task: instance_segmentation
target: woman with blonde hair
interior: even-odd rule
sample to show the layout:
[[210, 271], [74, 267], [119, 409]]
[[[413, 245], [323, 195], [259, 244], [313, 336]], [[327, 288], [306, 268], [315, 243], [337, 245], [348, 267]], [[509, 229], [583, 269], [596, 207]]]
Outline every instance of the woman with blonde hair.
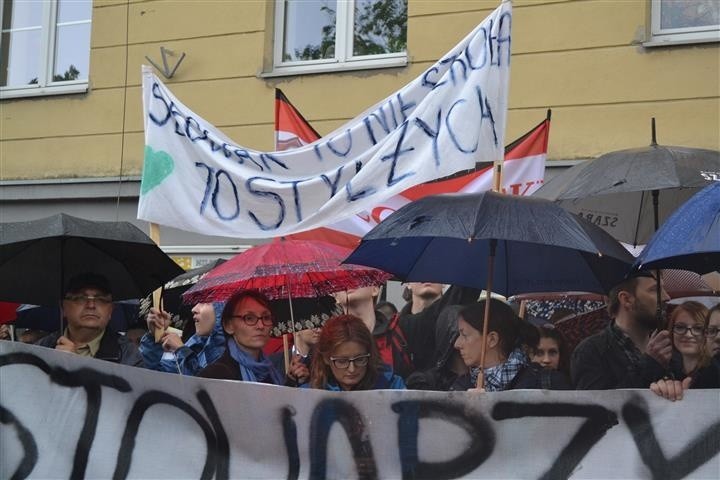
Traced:
[[383, 389], [404, 389], [405, 385], [401, 377], [394, 375], [390, 367], [382, 362], [372, 335], [363, 321], [359, 318], [352, 315], [341, 315], [329, 319], [322, 329], [312, 361], [310, 378], [309, 387], [334, 391], [349, 391]]

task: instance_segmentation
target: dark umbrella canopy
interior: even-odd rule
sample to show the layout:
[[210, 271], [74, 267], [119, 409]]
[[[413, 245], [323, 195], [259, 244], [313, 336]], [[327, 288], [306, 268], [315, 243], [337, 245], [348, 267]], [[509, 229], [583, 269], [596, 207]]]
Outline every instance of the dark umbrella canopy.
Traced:
[[720, 180], [705, 188], [694, 196], [674, 213], [655, 234], [636, 261], [635, 268], [654, 269], [669, 269], [673, 268], [689, 270], [702, 274], [720, 270]]
[[227, 260], [219, 258], [193, 269], [189, 270], [182, 274], [174, 278], [165, 284], [162, 297], [164, 310], [173, 313], [178, 313], [182, 304], [182, 294], [194, 285], [210, 271]]
[[33, 221], [4, 223], [0, 225], [0, 300], [51, 306], [57, 306], [62, 297], [64, 287], [70, 278], [81, 273], [92, 272], [102, 274], [110, 281], [114, 300], [120, 300], [143, 297], [184, 271], [157, 246], [151, 239], [135, 226], [127, 222], [95, 222], [63, 214], [50, 217]]
[[648, 147], [616, 151], [572, 167], [543, 185], [532, 196], [555, 201], [570, 211], [578, 214], [609, 232], [618, 240], [635, 245], [646, 243], [655, 231], [654, 219], [653, 190], [658, 193], [658, 215], [660, 224], [694, 194], [720, 176], [720, 151], [653, 144]]
[[509, 196], [492, 192], [429, 196], [405, 206], [391, 215], [367, 234], [345, 262], [376, 267], [391, 273], [406, 281], [431, 281], [483, 288], [487, 285], [488, 261], [492, 240], [496, 240], [497, 248], [492, 290], [505, 295], [543, 291], [569, 291], [606, 292], [628, 272], [634, 258], [607, 233], [549, 201], [525, 197]]

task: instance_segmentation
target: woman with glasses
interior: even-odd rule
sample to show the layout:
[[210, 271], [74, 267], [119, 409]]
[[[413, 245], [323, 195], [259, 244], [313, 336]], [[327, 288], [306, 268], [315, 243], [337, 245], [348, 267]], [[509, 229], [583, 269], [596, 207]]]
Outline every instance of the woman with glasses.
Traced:
[[677, 306], [673, 311], [670, 318], [669, 326], [672, 336], [673, 354], [670, 365], [671, 370], [676, 379], [681, 379], [689, 376], [694, 378], [700, 369], [708, 365], [710, 357], [706, 349], [705, 340], [707, 309], [703, 304], [693, 301], [688, 301]]
[[282, 376], [261, 351], [270, 338], [270, 331], [273, 325], [273, 319], [268, 298], [256, 290], [242, 290], [234, 294], [227, 302], [221, 314], [222, 325], [227, 338], [227, 345], [224, 353], [219, 359], [199, 372], [198, 377], [257, 382], [280, 385], [284, 384]]
[[652, 383], [650, 387], [651, 391], [662, 397], [672, 401], [681, 400], [683, 396], [683, 391], [689, 388], [703, 389], [720, 388], [720, 339], [718, 339], [720, 326], [720, 304], [708, 310], [698, 302], [689, 301], [676, 307], [671, 316], [669, 327], [672, 333], [674, 350], [671, 362], [671, 367], [674, 378], [665, 378]]
[[394, 375], [390, 367], [382, 363], [373, 336], [361, 319], [352, 315], [341, 315], [329, 319], [322, 329], [312, 361], [309, 387], [334, 391], [349, 391], [383, 389], [404, 389], [405, 385], [401, 377]]

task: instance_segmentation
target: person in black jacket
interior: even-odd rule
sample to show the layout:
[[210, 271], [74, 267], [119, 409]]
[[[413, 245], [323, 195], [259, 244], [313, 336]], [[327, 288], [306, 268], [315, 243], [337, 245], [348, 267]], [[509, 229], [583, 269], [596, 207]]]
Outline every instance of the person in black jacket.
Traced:
[[[588, 390], [601, 390], [619, 388], [649, 388], [651, 383], [668, 375], [672, 350], [670, 334], [658, 320], [656, 315], [657, 301], [656, 290], [658, 286], [654, 274], [647, 271], [639, 271], [612, 289], [609, 296], [608, 311], [613, 320], [604, 330], [582, 341], [574, 351], [571, 362], [571, 374], [573, 383], [577, 389]], [[669, 298], [665, 291], [661, 288], [661, 301], [666, 302]]]
[[123, 364], [142, 367], [143, 360], [136, 346], [124, 336], [107, 329], [113, 310], [113, 302], [110, 284], [104, 276], [92, 273], [84, 273], [69, 279], [63, 301], [63, 313], [67, 326], [64, 331], [57, 331], [46, 336], [37, 341], [37, 345]]
[[434, 364], [432, 368], [421, 371], [416, 371], [407, 378], [406, 383], [408, 389], [419, 390], [448, 391], [460, 375], [466, 375], [469, 371], [459, 354], [459, 352], [453, 347], [458, 335], [457, 320], [458, 314], [463, 307], [458, 305], [451, 305], [444, 309], [437, 320], [435, 332], [435, 343], [436, 347]]

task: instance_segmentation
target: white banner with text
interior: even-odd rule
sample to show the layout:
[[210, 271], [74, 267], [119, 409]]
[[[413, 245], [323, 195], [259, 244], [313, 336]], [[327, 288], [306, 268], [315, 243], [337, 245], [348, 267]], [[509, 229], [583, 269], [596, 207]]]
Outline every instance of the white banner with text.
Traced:
[[472, 168], [480, 161], [503, 161], [511, 46], [511, 2], [505, 1], [446, 55], [411, 82], [332, 133], [308, 145], [288, 151], [262, 152], [238, 145], [211, 124], [191, 111], [147, 67], [143, 67], [143, 90], [145, 150], [138, 214], [139, 219], [209, 235], [251, 238], [265, 238], [298, 232], [331, 224], [367, 209], [412, 186]]
[[114, 364], [40, 347], [0, 341], [0, 478], [214, 478], [218, 479], [241, 478], [476, 478], [717, 478], [720, 465], [720, 390], [688, 391], [681, 402], [669, 402], [647, 391], [630, 390], [582, 392], [516, 391], [494, 393], [397, 391], [331, 392], [180, 376]]

